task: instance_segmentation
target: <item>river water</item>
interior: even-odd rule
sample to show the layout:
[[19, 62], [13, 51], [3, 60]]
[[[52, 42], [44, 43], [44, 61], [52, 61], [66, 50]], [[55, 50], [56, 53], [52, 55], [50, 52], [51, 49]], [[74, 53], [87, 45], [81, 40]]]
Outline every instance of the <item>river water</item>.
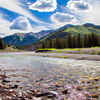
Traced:
[[33, 88], [33, 87], [38, 88], [38, 86], [34, 83], [40, 81], [41, 81], [41, 84], [50, 83], [57, 83], [57, 81], [60, 85], [60, 83], [65, 84], [73, 84], [74, 81], [74, 84], [78, 84], [77, 83], [76, 79], [77, 80], [83, 79], [82, 78], [87, 76], [92, 77], [100, 77], [100, 61], [84, 60], [78, 60], [68, 59], [54, 58], [48, 57], [32, 56], [31, 54], [35, 53], [33, 52], [24, 52], [22, 53], [1, 53], [0, 56], [0, 69], [7, 74], [8, 78], [12, 83], [13, 84], [18, 84], [20, 87]]

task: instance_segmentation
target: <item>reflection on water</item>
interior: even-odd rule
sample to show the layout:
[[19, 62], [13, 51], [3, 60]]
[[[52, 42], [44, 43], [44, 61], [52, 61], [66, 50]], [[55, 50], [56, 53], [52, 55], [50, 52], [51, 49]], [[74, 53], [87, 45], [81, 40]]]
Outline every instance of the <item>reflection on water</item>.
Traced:
[[[19, 81], [21, 82], [17, 83], [18, 84], [25, 86], [29, 84], [33, 84], [35, 80], [42, 79], [42, 78], [46, 80], [46, 83], [55, 82], [60, 82], [62, 79], [64, 85], [67, 80], [68, 85], [69, 83], [70, 85], [71, 81], [75, 81], [75, 79], [79, 79], [83, 77], [81, 76], [87, 75], [93, 77], [95, 77], [100, 76], [100, 61], [97, 61], [81, 60], [63, 59], [59, 58], [53, 58], [43, 57], [27, 55], [33, 53], [31, 52], [27, 53], [6, 53], [0, 54], [0, 69], [1, 69], [6, 72], [7, 75], [10, 76], [10, 80], [16, 80], [12, 83]], [[76, 83], [77, 85], [77, 82]]]

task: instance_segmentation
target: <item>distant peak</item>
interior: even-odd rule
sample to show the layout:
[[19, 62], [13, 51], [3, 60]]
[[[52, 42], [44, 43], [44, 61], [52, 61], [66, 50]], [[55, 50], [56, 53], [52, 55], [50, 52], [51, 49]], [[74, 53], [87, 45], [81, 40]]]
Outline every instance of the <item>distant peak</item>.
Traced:
[[96, 25], [91, 23], [87, 23], [82, 26], [88, 27], [92, 27], [100, 29], [100, 25]]
[[85, 23], [84, 26], [96, 26], [94, 24], [90, 23]]
[[22, 37], [24, 37], [25, 34], [23, 33], [14, 33], [16, 34], [12, 34], [14, 35]]

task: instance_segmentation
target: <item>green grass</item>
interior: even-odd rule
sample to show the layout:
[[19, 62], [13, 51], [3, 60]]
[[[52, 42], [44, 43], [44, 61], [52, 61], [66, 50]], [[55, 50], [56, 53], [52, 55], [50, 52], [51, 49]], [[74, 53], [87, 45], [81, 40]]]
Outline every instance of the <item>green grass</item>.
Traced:
[[91, 55], [95, 55], [97, 53], [93, 52], [88, 53]]
[[69, 57], [65, 56], [60, 56], [57, 58], [62, 58], [65, 59]]
[[37, 50], [59, 50], [59, 52], [65, 50], [74, 50], [79, 51], [83, 48], [66, 48], [62, 49], [50, 48], [41, 48]]
[[79, 54], [83, 54], [83, 52], [79, 52]]
[[[72, 51], [78, 51], [80, 55], [81, 54], [84, 54], [84, 52], [82, 52], [82, 50], [87, 49], [89, 48], [66, 48], [62, 49], [50, 48], [42, 48], [40, 49], [35, 50], [39, 52], [51, 51], [55, 51], [57, 53], [64, 53], [65, 51], [69, 51], [67, 52]], [[92, 55], [96, 54], [100, 55], [100, 50], [96, 52], [92, 52], [92, 50], [95, 50], [93, 49], [98, 48], [99, 50], [100, 47], [91, 47], [90, 50], [91, 48], [91, 52], [88, 54]]]
[[100, 48], [100, 47], [96, 47], [98, 46], [94, 47], [90, 47], [93, 48]]
[[79, 51], [83, 48], [66, 48], [64, 49], [61, 50], [72, 50]]
[[8, 47], [4, 49], [0, 49], [0, 51], [6, 51], [4, 52], [9, 51], [23, 51], [25, 50], [15, 49], [12, 47]]
[[63, 31], [65, 32], [78, 33], [85, 34], [83, 33], [87, 34], [91, 33], [88, 29], [83, 26], [78, 26], [74, 27], [71, 27], [66, 30]]
[[1, 49], [0, 51], [20, 51], [22, 50], [16, 49]]
[[95, 53], [98, 55], [100, 55], [100, 50], [99, 50]]
[[71, 27], [63, 31], [64, 32], [69, 32], [73, 34], [74, 33], [86, 34], [90, 34], [91, 32], [99, 34], [100, 33], [100, 29], [98, 29], [91, 27], [87, 27], [87, 28], [83, 26], [74, 26], [76, 27]]
[[56, 48], [39, 48], [41, 49], [37, 49], [40, 50], [56, 50]]

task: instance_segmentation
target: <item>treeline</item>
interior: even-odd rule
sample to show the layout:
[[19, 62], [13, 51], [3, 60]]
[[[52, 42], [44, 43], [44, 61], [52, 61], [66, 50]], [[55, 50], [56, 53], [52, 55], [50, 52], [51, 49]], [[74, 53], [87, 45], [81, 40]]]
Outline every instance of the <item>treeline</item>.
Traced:
[[3, 40], [2, 39], [1, 37], [0, 39], [0, 49], [5, 49], [6, 47], [6, 46]]
[[55, 48], [59, 49], [66, 48], [84, 48], [96, 46], [100, 46], [100, 34], [96, 34], [93, 33], [89, 34], [80, 34], [72, 35], [74, 34], [69, 34], [64, 38], [59, 38], [49, 39], [51, 40], [40, 42], [42, 43], [37, 43], [35, 44], [36, 48]]

